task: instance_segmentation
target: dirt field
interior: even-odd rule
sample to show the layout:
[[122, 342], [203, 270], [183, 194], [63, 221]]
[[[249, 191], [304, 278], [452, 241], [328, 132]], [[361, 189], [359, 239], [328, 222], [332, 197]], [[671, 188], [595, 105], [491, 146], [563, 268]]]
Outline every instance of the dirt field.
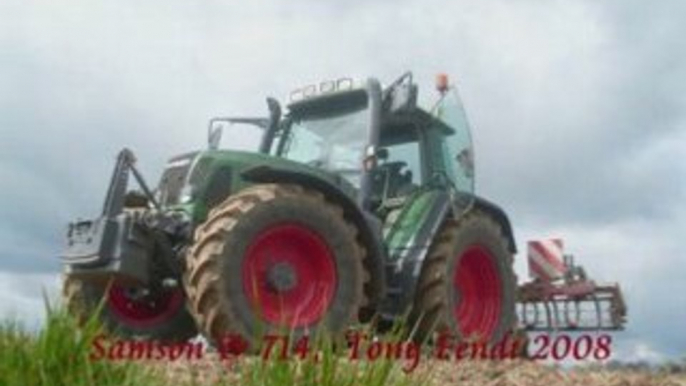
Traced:
[[[555, 366], [525, 361], [471, 362], [450, 363], [431, 361], [422, 364], [409, 375], [398, 373], [397, 381], [409, 376], [409, 384], [436, 385], [487, 386], [564, 386], [568, 385], [589, 386], [593, 385], [608, 386], [686, 386], [686, 373], [670, 374], [666, 373], [632, 370], [613, 370], [590, 368], [563, 369]], [[240, 365], [232, 367], [210, 358], [199, 362], [187, 363], [181, 362], [156, 365], [158, 370], [175, 382], [194, 379], [201, 383], [221, 380], [229, 384], [241, 384]]]
[[495, 385], [499, 386], [574, 385], [601, 385], [605, 386], [652, 385], [671, 386], [686, 385], [686, 374], [661, 375], [623, 370], [619, 371], [574, 369], [570, 370], [559, 369], [551, 366], [535, 363], [518, 361], [491, 363], [481, 362], [461, 363], [449, 365], [439, 364], [426, 372], [435, 385]]

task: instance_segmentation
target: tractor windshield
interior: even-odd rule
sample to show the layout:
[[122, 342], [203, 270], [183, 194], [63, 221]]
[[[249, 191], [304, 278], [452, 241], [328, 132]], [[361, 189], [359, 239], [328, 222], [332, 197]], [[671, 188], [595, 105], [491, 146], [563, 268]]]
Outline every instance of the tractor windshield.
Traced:
[[362, 157], [364, 148], [368, 141], [368, 117], [366, 103], [362, 105], [358, 104], [341, 109], [330, 110], [326, 113], [294, 114], [288, 121], [279, 142], [278, 154], [282, 157], [339, 174], [359, 189], [362, 172]]

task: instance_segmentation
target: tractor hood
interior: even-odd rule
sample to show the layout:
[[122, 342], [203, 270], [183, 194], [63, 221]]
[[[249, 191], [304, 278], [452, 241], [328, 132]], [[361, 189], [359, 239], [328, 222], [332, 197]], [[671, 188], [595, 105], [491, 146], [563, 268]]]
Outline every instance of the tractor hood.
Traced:
[[158, 186], [158, 195], [163, 206], [169, 207], [182, 206], [195, 213], [193, 217], [202, 218], [209, 209], [240, 190], [255, 183], [273, 181], [276, 176], [288, 176], [288, 181], [296, 183], [305, 179], [318, 181], [336, 188], [353, 200], [357, 198], [357, 189], [341, 176], [315, 167], [261, 153], [231, 150], [206, 150], [188, 153], [174, 157], [169, 161]]

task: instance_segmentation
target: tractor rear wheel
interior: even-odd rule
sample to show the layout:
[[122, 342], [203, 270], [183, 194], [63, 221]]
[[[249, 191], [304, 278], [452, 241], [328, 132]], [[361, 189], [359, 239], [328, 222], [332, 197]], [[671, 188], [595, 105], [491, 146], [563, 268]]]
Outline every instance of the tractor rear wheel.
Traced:
[[261, 335], [277, 329], [287, 329], [288, 333], [298, 336], [316, 330], [337, 335], [357, 320], [359, 311], [365, 304], [364, 284], [368, 279], [363, 263], [366, 253], [358, 239], [358, 229], [345, 219], [342, 208], [329, 201], [319, 192], [290, 184], [260, 184], [248, 188], [230, 197], [211, 211], [206, 221], [196, 229], [194, 242], [188, 253], [185, 282], [194, 317], [205, 336], [215, 343], [228, 335], [238, 335], [245, 339], [253, 350], [259, 347]]
[[116, 282], [110, 284], [90, 282], [66, 275], [63, 282], [63, 296], [67, 310], [82, 323], [92, 316], [99, 306], [103, 302], [99, 317], [101, 321], [109, 331], [124, 338], [130, 338], [154, 340], [162, 342], [175, 342], [184, 341], [198, 334], [193, 320], [186, 308], [185, 297], [182, 288], [178, 288], [151, 292], [146, 289], [138, 287], [133, 287]]
[[512, 264], [513, 258], [508, 246], [508, 242], [500, 225], [490, 216], [482, 212], [473, 210], [458, 219], [448, 218], [435, 238], [421, 270], [411, 319], [416, 323], [417, 336], [422, 339], [430, 336], [432, 332], [445, 333], [467, 340], [476, 339], [493, 344], [499, 342], [516, 327], [515, 301], [516, 289], [516, 280]]

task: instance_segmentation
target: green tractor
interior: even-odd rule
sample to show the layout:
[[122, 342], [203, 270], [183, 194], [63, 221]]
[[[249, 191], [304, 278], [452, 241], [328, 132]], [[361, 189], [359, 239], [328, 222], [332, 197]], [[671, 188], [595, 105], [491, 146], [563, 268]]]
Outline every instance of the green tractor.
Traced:
[[[455, 90], [440, 75], [436, 104], [426, 110], [418, 106], [418, 90], [409, 72], [383, 88], [375, 78], [359, 85], [345, 78], [295, 90], [284, 114], [277, 100], [268, 98], [268, 118], [218, 117], [210, 122], [208, 149], [176, 156], [168, 162], [157, 188], [150, 189], [136, 167], [133, 153], [125, 149], [119, 155], [100, 218], [69, 224], [63, 291], [69, 310], [85, 318], [102, 302], [101, 319], [122, 337], [175, 341], [184, 340], [201, 333], [212, 343], [231, 333], [254, 343], [265, 331], [286, 328], [299, 335], [315, 330], [336, 334], [375, 318], [383, 325], [405, 318], [416, 326], [417, 336], [427, 337], [434, 331], [447, 331], [461, 338], [475, 336], [495, 343], [516, 327], [516, 280], [512, 265], [516, 247], [508, 217], [499, 207], [475, 195], [473, 154], [468, 124]], [[260, 145], [252, 151], [219, 149], [222, 133], [238, 143], [251, 135], [246, 125], [259, 134]], [[128, 188], [131, 176], [138, 182], [138, 190]]]

